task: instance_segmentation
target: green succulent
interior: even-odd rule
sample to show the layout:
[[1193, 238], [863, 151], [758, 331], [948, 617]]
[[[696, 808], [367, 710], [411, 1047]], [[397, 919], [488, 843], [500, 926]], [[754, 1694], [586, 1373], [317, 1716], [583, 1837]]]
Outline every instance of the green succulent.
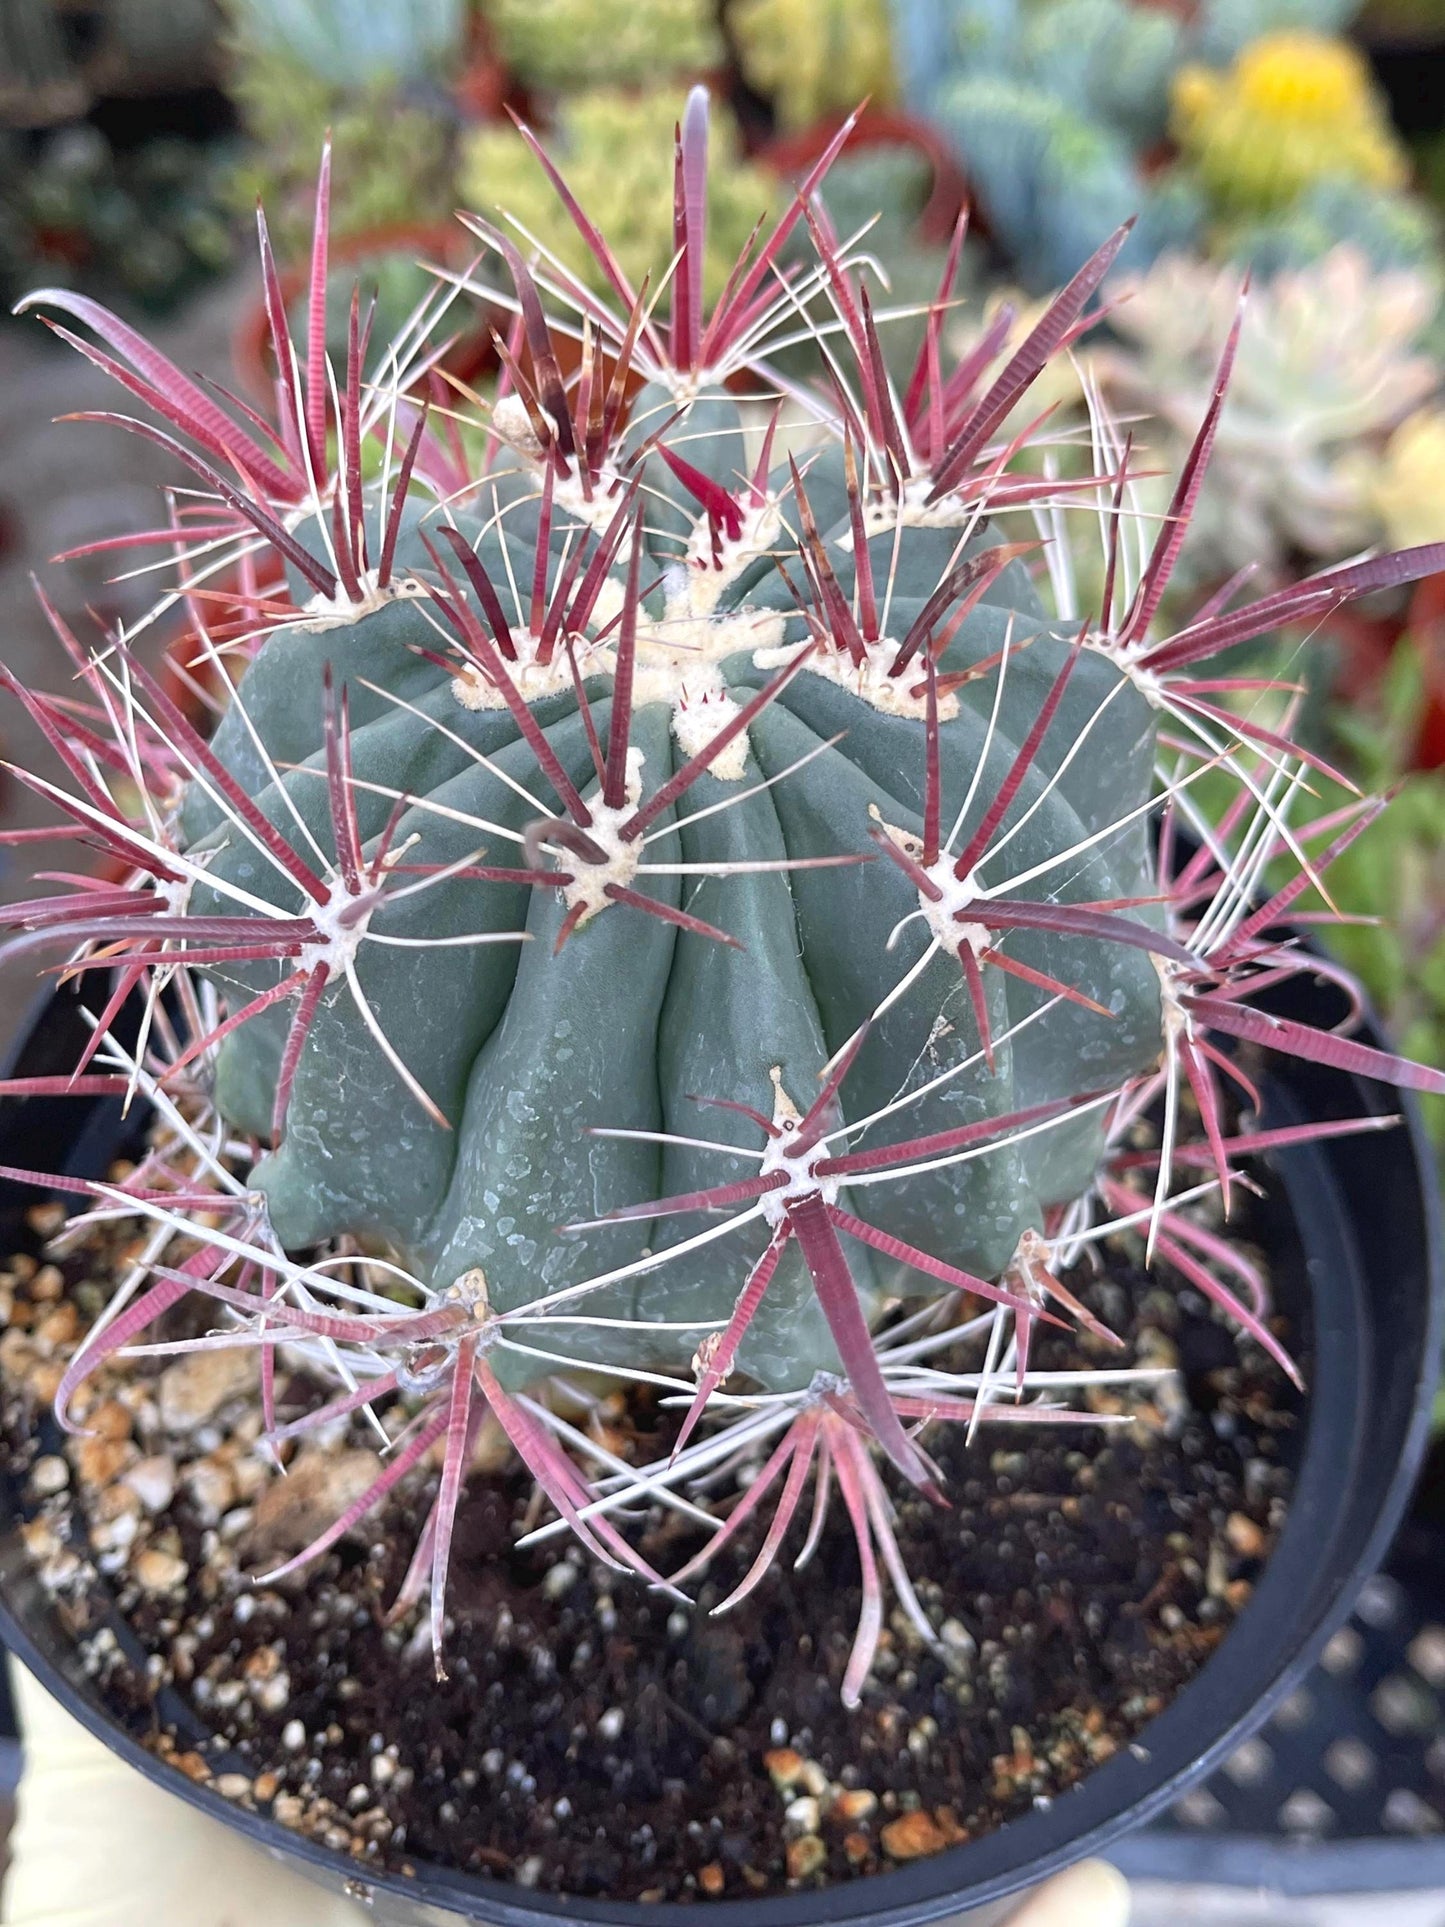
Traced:
[[562, 92], [603, 87], [655, 86], [671, 75], [689, 75], [717, 68], [724, 58], [712, 0], [484, 0], [483, 13], [495, 36], [498, 52], [511, 71], [530, 87]]
[[310, 236], [310, 204], [315, 190], [317, 153], [329, 130], [334, 160], [335, 202], [332, 221], [337, 238], [446, 220], [454, 210], [452, 128], [431, 109], [406, 103], [385, 81], [372, 81], [348, 97], [340, 97], [326, 82], [273, 55], [251, 58], [238, 67], [235, 88], [253, 144], [236, 165], [228, 195], [238, 212], [252, 213], [259, 200], [268, 206], [275, 241], [284, 259], [299, 260]]
[[[1407, 636], [1395, 649], [1370, 708], [1335, 703], [1328, 712], [1328, 729], [1362, 788], [1379, 793], [1399, 791], [1395, 802], [1330, 869], [1330, 893], [1341, 912], [1370, 921], [1357, 925], [1346, 923], [1329, 929], [1328, 946], [1360, 980], [1383, 1015], [1400, 1048], [1426, 1063], [1445, 1064], [1445, 770], [1411, 772], [1411, 754], [1426, 700], [1421, 654]], [[1321, 777], [1305, 814], [1313, 818], [1347, 803], [1348, 794]], [[1421, 1101], [1431, 1132], [1445, 1155], [1445, 1100], [1427, 1095]]]
[[875, 107], [889, 107], [897, 96], [886, 0], [735, 0], [726, 17], [744, 78], [770, 102], [780, 127], [791, 129], [806, 127], [830, 115], [848, 112], [866, 98]]
[[36, 142], [7, 144], [0, 160], [0, 285], [13, 301], [40, 272], [149, 314], [163, 313], [232, 262], [236, 234], [224, 197], [230, 150], [162, 136], [129, 151], [116, 152], [98, 129], [83, 123], [57, 129]]
[[465, 13], [459, 0], [410, 0], [380, 8], [344, 0], [230, 0], [232, 87], [253, 145], [230, 183], [232, 204], [249, 215], [260, 200], [267, 205], [275, 240], [284, 258], [298, 259], [307, 243], [318, 150], [330, 133], [336, 186], [332, 222], [337, 238], [395, 226], [413, 227], [450, 219], [455, 207], [453, 117], [438, 84], [459, 56]]

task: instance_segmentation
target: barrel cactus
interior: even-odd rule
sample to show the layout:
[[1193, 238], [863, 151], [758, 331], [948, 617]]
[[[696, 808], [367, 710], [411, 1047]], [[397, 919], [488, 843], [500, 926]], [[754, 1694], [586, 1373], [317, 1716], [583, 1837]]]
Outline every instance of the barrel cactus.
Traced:
[[[1193, 673], [1218, 648], [1445, 564], [1442, 548], [1354, 565], [1241, 609], [1227, 592], [1171, 637], [1156, 622], [1211, 446], [1238, 328], [1168, 518], [1137, 541], [1129, 449], [1100, 418], [1091, 466], [1060, 479], [1041, 428], [1014, 436], [1032, 381], [1084, 329], [1123, 232], [1082, 270], [987, 381], [1008, 324], [947, 371], [941, 361], [960, 231], [906, 393], [890, 386], [865, 279], [814, 199], [846, 126], [768, 235], [757, 234], [710, 311], [704, 294], [706, 95], [694, 93], [676, 139], [676, 257], [662, 294], [634, 288], [556, 176], [612, 300], [478, 220], [509, 329], [494, 398], [474, 417], [432, 367], [452, 283], [380, 357], [355, 306], [344, 368], [325, 362], [326, 180], [323, 170], [309, 337], [293, 344], [261, 225], [278, 372], [275, 430], [233, 412], [97, 307], [60, 292], [33, 301], [82, 321], [106, 346], [70, 337], [170, 426], [125, 418], [200, 476], [167, 528], [217, 719], [209, 738], [127, 635], [89, 652], [59, 624], [90, 701], [50, 702], [7, 680], [67, 764], [69, 784], [36, 781], [124, 879], [10, 907], [13, 947], [66, 945], [74, 972], [109, 971], [115, 986], [76, 1077], [11, 1080], [9, 1092], [144, 1090], [164, 1129], [118, 1200], [154, 1225], [147, 1289], [118, 1303], [72, 1360], [57, 1398], [64, 1423], [86, 1379], [190, 1291], [225, 1308], [219, 1342], [258, 1345], [272, 1443], [387, 1399], [414, 1410], [375, 1484], [304, 1556], [330, 1545], [430, 1454], [440, 1461], [435, 1505], [399, 1604], [428, 1592], [440, 1666], [451, 1525], [481, 1420], [489, 1412], [591, 1553], [663, 1583], [613, 1516], [637, 1494], [699, 1514], [688, 1481], [720, 1463], [763, 1467], [700, 1560], [777, 1499], [750, 1585], [776, 1554], [808, 1483], [837, 1485], [858, 1537], [865, 1605], [843, 1695], [857, 1702], [881, 1626], [879, 1558], [923, 1635], [935, 1636], [896, 1553], [881, 1465], [938, 1495], [919, 1420], [1072, 1416], [1023, 1397], [1038, 1321], [1102, 1327], [1059, 1277], [1068, 1254], [1133, 1208], [1164, 1255], [1281, 1358], [1250, 1268], [1173, 1202], [1186, 1085], [1226, 1195], [1230, 1172], [1228, 1039], [1259, 1040], [1438, 1089], [1445, 1078], [1255, 1011], [1250, 989], [1306, 965], [1248, 901], [1267, 856], [1293, 848], [1311, 877], [1334, 849], [1301, 851], [1287, 824], [1301, 765], [1275, 733], [1220, 707], [1232, 684]], [[550, 1394], [598, 1378], [657, 1383], [681, 1415], [667, 1459], [643, 1468], [598, 1454]], [[1152, 821], [1223, 767], [1245, 799], [1198, 862], [1160, 880]], [[1007, 1338], [1007, 1380], [952, 1379], [926, 1362], [979, 1309]], [[271, 1360], [296, 1350], [339, 1387], [318, 1410], [280, 1424]], [[1166, 1115], [1152, 1194], [1108, 1161], [1134, 1118], [1157, 1097]], [[1071, 517], [1103, 531], [1103, 597], [1082, 615], [1067, 559]], [[825, 379], [770, 398], [770, 347], [811, 327]], [[139, 1044], [116, 1021], [139, 998]]]

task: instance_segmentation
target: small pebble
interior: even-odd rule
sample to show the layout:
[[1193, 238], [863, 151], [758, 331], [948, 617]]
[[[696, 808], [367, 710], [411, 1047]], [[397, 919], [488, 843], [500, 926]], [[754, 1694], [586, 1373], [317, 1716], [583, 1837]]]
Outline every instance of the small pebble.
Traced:
[[65, 1369], [63, 1363], [59, 1359], [51, 1361], [36, 1362], [23, 1372], [26, 1391], [38, 1406], [48, 1407], [54, 1404]]
[[88, 1436], [80, 1441], [76, 1450], [77, 1467], [82, 1482], [88, 1486], [106, 1487], [115, 1480], [135, 1455], [133, 1446], [127, 1441]]
[[31, 1470], [29, 1484], [31, 1492], [39, 1498], [49, 1497], [63, 1490], [69, 1484], [70, 1472], [66, 1461], [58, 1455], [48, 1455], [38, 1459]]
[[572, 1588], [580, 1575], [578, 1567], [567, 1560], [561, 1560], [547, 1571], [542, 1582], [542, 1591], [547, 1598], [557, 1600], [565, 1596]]
[[820, 1802], [812, 1796], [804, 1795], [789, 1802], [784, 1813], [785, 1822], [802, 1833], [815, 1833], [820, 1821]]
[[722, 1895], [725, 1885], [725, 1875], [721, 1864], [715, 1861], [709, 1863], [701, 1869], [698, 1879], [702, 1891], [711, 1897]]
[[905, 1861], [938, 1853], [947, 1843], [946, 1837], [929, 1813], [921, 1809], [900, 1816], [882, 1829], [881, 1842], [886, 1853], [895, 1860]]
[[597, 1732], [604, 1741], [615, 1742], [621, 1735], [625, 1726], [625, 1715], [621, 1708], [611, 1707], [603, 1713], [597, 1723]]
[[870, 1817], [878, 1807], [877, 1795], [867, 1788], [844, 1790], [839, 1796], [835, 1804], [840, 1817], [850, 1822], [855, 1822]]
[[137, 1582], [146, 1592], [159, 1593], [177, 1590], [185, 1583], [189, 1570], [186, 1560], [155, 1547], [148, 1547], [139, 1554], [134, 1563], [133, 1572]]
[[[248, 1681], [259, 1682], [271, 1679], [282, 1669], [279, 1649], [275, 1646], [260, 1647], [245, 1660], [242, 1670]], [[239, 1623], [245, 1623], [246, 1616], [237, 1615]], [[249, 1604], [254, 1608], [254, 1600], [246, 1596]]]
[[293, 1718], [283, 1727], [281, 1735], [281, 1744], [288, 1751], [297, 1752], [304, 1748], [307, 1738], [306, 1728], [300, 1719]]
[[80, 1324], [78, 1308], [69, 1301], [58, 1305], [37, 1322], [32, 1335], [37, 1347], [47, 1352], [72, 1344], [79, 1334]]
[[37, 1300], [52, 1301], [59, 1298], [64, 1288], [64, 1277], [59, 1267], [53, 1264], [46, 1264], [35, 1273], [30, 1286], [31, 1296]]
[[359, 1449], [322, 1450], [312, 1447], [300, 1452], [283, 1476], [272, 1476], [256, 1502], [250, 1556], [256, 1563], [301, 1551], [370, 1488], [378, 1473], [374, 1453]]
[[254, 1509], [249, 1506], [237, 1506], [225, 1513], [219, 1524], [219, 1538], [227, 1544], [238, 1540], [250, 1531], [254, 1521]]
[[778, 1791], [786, 1791], [800, 1781], [805, 1765], [803, 1758], [793, 1748], [780, 1747], [769, 1751], [764, 1757], [764, 1765]]
[[116, 1399], [108, 1399], [86, 1413], [85, 1431], [111, 1441], [129, 1439], [132, 1429], [132, 1416], [126, 1406]]
[[139, 1459], [126, 1470], [123, 1483], [133, 1492], [148, 1513], [155, 1514], [162, 1512], [169, 1506], [176, 1490], [177, 1475], [174, 1461], [169, 1455], [157, 1454]]
[[66, 1221], [66, 1207], [57, 1200], [31, 1206], [25, 1214], [26, 1226], [40, 1238], [48, 1239], [57, 1235]]
[[129, 1548], [134, 1542], [138, 1534], [138, 1521], [133, 1513], [119, 1512], [110, 1518], [98, 1521], [91, 1531], [91, 1543], [97, 1553], [121, 1552]]
[[254, 1687], [252, 1696], [256, 1704], [262, 1711], [274, 1714], [282, 1711], [290, 1698], [290, 1677], [286, 1671], [282, 1670]]
[[252, 1780], [239, 1772], [219, 1775], [215, 1782], [216, 1789], [225, 1799], [238, 1800], [249, 1796], [252, 1791]]
[[827, 1850], [823, 1840], [815, 1834], [806, 1834], [788, 1843], [785, 1856], [787, 1874], [790, 1880], [802, 1880], [816, 1874], [824, 1867], [827, 1857]]
[[187, 1467], [184, 1477], [186, 1486], [203, 1524], [214, 1525], [235, 1500], [234, 1483], [228, 1469], [212, 1460], [203, 1459]]
[[161, 1420], [168, 1432], [190, 1432], [205, 1424], [227, 1400], [251, 1390], [257, 1380], [258, 1363], [255, 1354], [239, 1346], [187, 1354], [165, 1368], [158, 1383]]
[[1266, 1536], [1262, 1528], [1246, 1515], [1239, 1512], [1229, 1514], [1225, 1527], [1225, 1536], [1232, 1550], [1241, 1556], [1252, 1558], [1259, 1557], [1265, 1548]]
[[944, 1621], [940, 1629], [940, 1639], [949, 1652], [958, 1659], [969, 1659], [977, 1655], [977, 1642], [964, 1624], [956, 1618], [950, 1617]]

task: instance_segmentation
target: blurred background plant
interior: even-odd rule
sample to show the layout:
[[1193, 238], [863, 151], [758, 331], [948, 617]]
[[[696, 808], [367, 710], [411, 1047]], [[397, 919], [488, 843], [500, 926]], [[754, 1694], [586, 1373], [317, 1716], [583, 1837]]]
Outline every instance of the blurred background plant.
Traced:
[[7, 0], [0, 8], [0, 292], [10, 301], [39, 281], [83, 287], [107, 300], [153, 313], [164, 311], [232, 262], [234, 238], [218, 200], [235, 118], [220, 87], [220, 17], [213, 0], [113, 0], [111, 5], [56, 4], [56, 0]]
[[229, 0], [227, 47], [232, 88], [250, 143], [230, 182], [229, 197], [242, 215], [262, 200], [282, 259], [295, 258], [308, 238], [318, 155], [329, 128], [334, 149], [332, 232], [339, 241], [393, 227], [416, 228], [448, 220], [454, 210], [455, 116], [445, 87], [461, 62], [469, 18], [465, 0], [389, 0], [384, 8], [365, 0]]
[[[1373, 924], [1342, 928], [1332, 947], [1359, 976], [1390, 1022], [1401, 1048], [1421, 1052], [1431, 1064], [1445, 1063], [1445, 768], [1416, 772], [1393, 806], [1358, 842], [1332, 886], [1355, 913], [1376, 919]], [[1372, 712], [1341, 705], [1329, 711], [1332, 726], [1363, 787], [1387, 789], [1412, 770], [1419, 745], [1420, 716], [1428, 701], [1424, 639], [1411, 637], [1393, 652]], [[1445, 1101], [1426, 1098], [1424, 1108], [1432, 1134], [1445, 1155]], [[1318, 806], [1322, 814], [1333, 799], [1323, 793]]]
[[1138, 270], [1163, 250], [1189, 247], [1233, 259], [1309, 260], [1340, 238], [1354, 237], [1380, 259], [1414, 258], [1434, 248], [1433, 228], [1403, 192], [1409, 164], [1360, 53], [1335, 35], [1357, 9], [1347, 0], [1208, 0], [1191, 9], [1152, 7], [1129, 0], [893, 0], [904, 99], [937, 120], [955, 144], [982, 210], [1023, 283], [1038, 293], [1067, 279], [1123, 219], [1139, 217], [1120, 268]]
[[[591, 219], [607, 234], [612, 251], [635, 286], [648, 273], [655, 291], [665, 278], [674, 252], [671, 177], [672, 130], [684, 105], [686, 85], [633, 92], [611, 89], [587, 90], [561, 99], [546, 145]], [[459, 183], [463, 204], [495, 220], [504, 206], [514, 227], [602, 292], [608, 285], [531, 151], [513, 127], [502, 124], [476, 127], [465, 137]], [[709, 220], [703, 284], [713, 300], [757, 221], [770, 210], [778, 194], [775, 178], [743, 157], [738, 125], [727, 112], [714, 113], [708, 163]]]
[[1369, 0], [1361, 17], [1361, 24], [1367, 33], [1412, 36], [1437, 32], [1445, 28], [1445, 0]]
[[563, 93], [594, 87], [648, 86], [673, 75], [694, 75], [723, 67], [726, 54], [713, 0], [482, 0], [482, 16], [490, 29], [496, 52], [511, 74], [528, 90]]
[[1405, 184], [1408, 168], [1405, 150], [1393, 132], [1363, 56], [1346, 41], [1306, 31], [1288, 30], [1267, 34], [1243, 47], [1228, 69], [1193, 63], [1180, 68], [1172, 78], [1170, 127], [1182, 155], [1218, 207], [1258, 213], [1288, 208], [1306, 190], [1325, 178], [1351, 181], [1376, 190], [1397, 190]]
[[897, 93], [887, 0], [733, 0], [726, 19], [744, 81], [771, 105], [778, 128], [794, 131], [823, 119], [843, 116], [866, 98], [875, 108], [893, 106]]
[[[1322, 703], [1311, 720], [1312, 746], [1349, 770], [1362, 789], [1388, 794], [1409, 777], [1388, 808], [1330, 870], [1332, 899], [1358, 921], [1330, 927], [1329, 948], [1357, 975], [1377, 1008], [1385, 1014], [1398, 1045], [1437, 1065], [1445, 1061], [1445, 766], [1420, 768], [1421, 754], [1445, 755], [1445, 742], [1429, 743], [1421, 720], [1438, 711], [1438, 663], [1431, 665], [1440, 643], [1427, 626], [1406, 631], [1371, 678], [1344, 673], [1342, 687], [1353, 690], [1352, 699]], [[1301, 826], [1348, 805], [1353, 793], [1319, 775], [1294, 818]], [[1445, 1101], [1426, 1097], [1421, 1104], [1429, 1130], [1445, 1160]], [[1268, 652], [1276, 666], [1285, 665], [1302, 641], [1298, 636]], [[1300, 905], [1305, 916], [1325, 906], [1311, 894]]]
[[[1425, 267], [1375, 271], [1358, 247], [1344, 243], [1310, 266], [1257, 277], [1249, 290], [1234, 374], [1218, 430], [1215, 461], [1185, 548], [1192, 584], [1223, 579], [1254, 559], [1281, 576], [1347, 556], [1386, 536], [1391, 502], [1397, 525], [1404, 515], [1404, 494], [1439, 448], [1431, 438], [1400, 428], [1438, 388], [1441, 371], [1422, 345], [1440, 304], [1440, 277]], [[1116, 284], [1111, 341], [1088, 358], [1118, 413], [1143, 416], [1150, 457], [1176, 474], [1213, 385], [1220, 350], [1239, 302], [1244, 278], [1238, 268], [1181, 253], [1163, 255], [1143, 273]]]

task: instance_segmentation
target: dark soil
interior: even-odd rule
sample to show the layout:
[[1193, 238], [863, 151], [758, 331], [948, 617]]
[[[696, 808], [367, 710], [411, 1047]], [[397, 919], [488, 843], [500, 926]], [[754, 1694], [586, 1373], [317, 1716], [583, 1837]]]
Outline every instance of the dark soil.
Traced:
[[[22, 1256], [0, 1275], [6, 1452], [31, 1514], [30, 1549], [122, 1718], [185, 1772], [352, 1857], [355, 1873], [435, 1862], [554, 1892], [631, 1898], [737, 1897], [849, 1879], [984, 1833], [1065, 1789], [1139, 1735], [1210, 1654], [1247, 1598], [1284, 1513], [1299, 1403], [1277, 1370], [1163, 1267], [1153, 1283], [1112, 1250], [1102, 1279], [1081, 1269], [1072, 1285], [1130, 1344], [1107, 1361], [1177, 1365], [1171, 1377], [1091, 1399], [1137, 1420], [1118, 1428], [982, 1428], [971, 1448], [959, 1428], [934, 1426], [927, 1443], [946, 1475], [950, 1511], [895, 1489], [903, 1554], [943, 1640], [934, 1652], [893, 1612], [862, 1707], [848, 1714], [838, 1696], [858, 1611], [858, 1559], [839, 1507], [806, 1571], [781, 1563], [746, 1604], [718, 1621], [707, 1614], [752, 1562], [755, 1538], [713, 1563], [691, 1609], [588, 1562], [564, 1535], [518, 1551], [519, 1522], [536, 1523], [529, 1482], [512, 1472], [474, 1474], [459, 1517], [452, 1564], [447, 1681], [435, 1683], [424, 1625], [384, 1626], [431, 1495], [429, 1476], [402, 1487], [394, 1506], [299, 1579], [258, 1589], [249, 1577], [331, 1517], [366, 1439], [359, 1429], [282, 1482], [259, 1457], [256, 1399], [241, 1382], [181, 1434], [159, 1422], [171, 1392], [156, 1360], [107, 1373], [88, 1419], [103, 1435], [64, 1446], [38, 1407], [104, 1294], [118, 1254], [91, 1247], [55, 1266]], [[613, 1408], [613, 1447], [653, 1455], [675, 1421], [639, 1398]], [[642, 1527], [641, 1550], [665, 1571], [696, 1549], [692, 1529], [669, 1517]], [[1036, 1340], [1038, 1366], [1077, 1367], [1096, 1342], [1056, 1331]], [[295, 1383], [281, 1397], [300, 1408], [316, 1394]]]

